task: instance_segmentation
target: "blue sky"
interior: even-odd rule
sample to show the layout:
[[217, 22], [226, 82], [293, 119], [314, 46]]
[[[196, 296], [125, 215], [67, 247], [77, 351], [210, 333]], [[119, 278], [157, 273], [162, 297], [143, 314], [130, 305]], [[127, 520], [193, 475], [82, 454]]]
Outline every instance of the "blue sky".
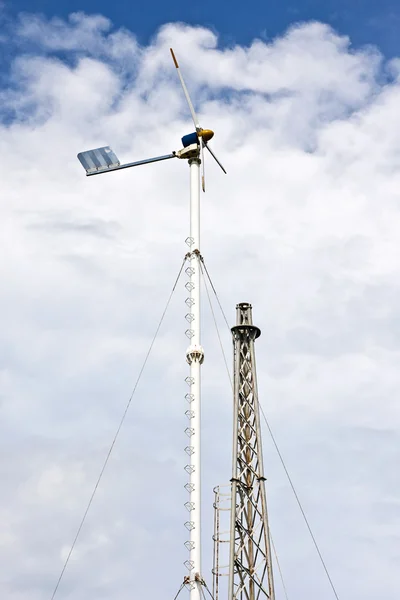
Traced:
[[81, 11], [89, 13], [100, 13], [110, 18], [116, 27], [125, 26], [136, 34], [140, 43], [146, 44], [162, 23], [181, 21], [194, 25], [202, 25], [216, 30], [220, 37], [220, 43], [227, 46], [233, 43], [248, 44], [256, 37], [272, 38], [281, 33], [293, 22], [300, 21], [318, 20], [329, 24], [340, 33], [350, 35], [353, 45], [376, 44], [385, 56], [390, 57], [398, 53], [400, 46], [398, 35], [400, 20], [400, 5], [394, 0], [312, 0], [304, 0], [287, 2], [259, 0], [216, 2], [212, 0], [203, 0], [197, 3], [193, 2], [156, 1], [135, 3], [124, 1], [111, 2], [88, 0], [63, 0], [56, 2], [49, 0], [16, 0], [11, 3], [5, 2], [9, 15], [15, 15], [21, 11], [25, 11], [44, 14], [48, 17], [55, 16], [66, 17], [70, 12]]

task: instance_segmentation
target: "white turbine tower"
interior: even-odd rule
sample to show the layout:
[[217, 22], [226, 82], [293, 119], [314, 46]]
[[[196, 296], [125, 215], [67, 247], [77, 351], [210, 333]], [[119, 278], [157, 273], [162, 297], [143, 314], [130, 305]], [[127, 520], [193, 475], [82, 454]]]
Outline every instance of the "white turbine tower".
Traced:
[[190, 600], [200, 600], [202, 596], [201, 587], [204, 583], [201, 566], [201, 365], [204, 359], [204, 353], [201, 343], [200, 298], [200, 263], [201, 259], [200, 248], [200, 165], [202, 164], [201, 183], [205, 192], [204, 160], [204, 147], [208, 150], [225, 174], [224, 168], [207, 143], [215, 133], [209, 129], [203, 129], [200, 125], [174, 53], [171, 48], [171, 54], [180, 79], [196, 130], [182, 138], [183, 149], [169, 154], [121, 165], [118, 159], [109, 146], [83, 152], [78, 154], [78, 158], [89, 176], [174, 158], [187, 159], [190, 167], [190, 231], [186, 241], [189, 250], [185, 256], [190, 265], [185, 269], [188, 279], [185, 286], [189, 293], [186, 303], [188, 311], [185, 317], [189, 324], [186, 334], [190, 343], [186, 353], [186, 359], [190, 367], [189, 375], [186, 379], [189, 389], [186, 397], [188, 408], [185, 413], [189, 423], [185, 430], [189, 440], [185, 450], [190, 460], [184, 468], [190, 477], [185, 486], [189, 496], [185, 506], [189, 515], [185, 525], [189, 533], [189, 539], [184, 543], [190, 555], [185, 562], [188, 572], [183, 581], [190, 590]]
[[189, 494], [189, 500], [185, 505], [189, 513], [189, 518], [185, 525], [190, 533], [190, 538], [185, 544], [189, 552], [189, 558], [185, 563], [190, 574], [185, 579], [190, 589], [191, 600], [201, 600], [200, 587], [203, 583], [201, 564], [201, 365], [204, 359], [204, 353], [201, 343], [200, 310], [200, 278], [201, 272], [200, 261], [201, 257], [200, 248], [200, 164], [203, 164], [202, 183], [202, 188], [205, 192], [204, 161], [204, 147], [206, 147], [224, 172], [225, 170], [209, 147], [207, 142], [215, 135], [211, 130], [201, 128], [172, 48], [171, 54], [180, 79], [196, 130], [192, 135], [200, 146], [201, 154], [189, 159], [190, 171], [190, 235], [186, 242], [189, 247], [188, 257], [190, 261], [190, 265], [186, 270], [189, 280], [186, 285], [190, 295], [185, 301], [189, 308], [186, 318], [190, 324], [186, 334], [190, 340], [190, 344], [186, 354], [187, 360], [190, 366], [190, 375], [186, 380], [191, 389], [186, 396], [190, 407], [186, 412], [189, 422], [186, 432], [189, 438], [189, 445], [184, 449], [190, 458], [190, 462], [185, 468], [189, 475], [189, 481], [185, 486]]

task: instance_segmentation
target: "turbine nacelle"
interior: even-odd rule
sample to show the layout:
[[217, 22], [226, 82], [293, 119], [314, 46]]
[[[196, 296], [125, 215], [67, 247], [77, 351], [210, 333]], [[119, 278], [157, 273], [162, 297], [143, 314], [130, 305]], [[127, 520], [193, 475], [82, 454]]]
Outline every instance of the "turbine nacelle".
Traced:
[[194, 132], [190, 134], [183, 136], [181, 140], [184, 147], [188, 146], [195, 143], [200, 144], [200, 138], [207, 143], [214, 135], [214, 131], [207, 129], [202, 129], [198, 132]]

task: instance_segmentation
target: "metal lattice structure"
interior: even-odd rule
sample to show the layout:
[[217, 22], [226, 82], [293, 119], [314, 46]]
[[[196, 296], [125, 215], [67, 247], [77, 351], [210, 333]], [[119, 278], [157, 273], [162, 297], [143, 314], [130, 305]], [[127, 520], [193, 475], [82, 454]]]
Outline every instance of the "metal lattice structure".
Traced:
[[254, 348], [254, 343], [261, 333], [260, 329], [252, 324], [252, 306], [246, 302], [237, 305], [237, 324], [232, 330], [234, 349], [234, 421], [231, 514], [229, 582], [228, 595], [229, 600], [252, 600], [267, 599], [274, 600], [274, 589], [271, 554], [263, 464], [260, 421]]
[[218, 600], [226, 597], [226, 585], [224, 585], [229, 574], [229, 555], [230, 533], [231, 489], [231, 483], [214, 487], [214, 523], [213, 546], [213, 567], [212, 571], [213, 579], [213, 585], [212, 594], [213, 600]]

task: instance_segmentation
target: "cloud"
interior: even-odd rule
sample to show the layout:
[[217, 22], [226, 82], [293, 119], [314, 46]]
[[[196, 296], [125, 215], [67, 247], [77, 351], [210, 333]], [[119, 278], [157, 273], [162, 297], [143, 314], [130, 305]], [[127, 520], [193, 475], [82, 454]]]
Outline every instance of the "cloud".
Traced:
[[15, 27], [16, 34], [20, 40], [32, 44], [36, 44], [44, 50], [88, 53], [100, 57], [118, 60], [120, 64], [127, 58], [134, 58], [138, 50], [136, 39], [128, 30], [120, 29], [112, 33], [112, 24], [109, 19], [101, 15], [87, 15], [81, 11], [69, 14], [68, 22], [56, 17], [47, 21], [41, 15], [27, 14], [20, 14], [18, 22]]
[[[237, 302], [252, 301], [255, 322], [264, 332], [257, 345], [260, 396], [341, 596], [350, 595], [370, 600], [379, 592], [389, 600], [397, 598], [396, 567], [400, 530], [399, 483], [399, 363], [398, 252], [400, 170], [397, 60], [387, 64], [376, 48], [353, 48], [350, 41], [322, 23], [300, 23], [268, 44], [257, 40], [248, 47], [221, 48], [214, 32], [181, 24], [166, 24], [146, 47], [139, 47], [133, 32], [115, 29], [104, 16], [75, 13], [66, 21], [25, 14], [11, 26], [15, 54], [1, 92], [2, 219], [0, 223], [2, 246], [0, 308], [3, 319], [0, 347], [1, 475], [5, 490], [1, 498], [0, 555], [7, 575], [3, 596], [17, 600], [42, 600], [50, 595], [186, 251], [188, 230], [187, 165], [175, 160], [86, 180], [75, 155], [81, 150], [110, 144], [123, 162], [178, 150], [181, 136], [194, 129], [168, 53], [172, 41], [204, 126], [216, 128], [212, 147], [229, 170], [225, 177], [211, 160], [206, 163], [208, 192], [202, 198], [202, 252], [230, 322]], [[156, 571], [167, 597], [175, 594], [184, 576], [185, 466], [185, 289], [181, 280], [133, 402], [127, 420], [57, 596], [76, 599], [149, 594]], [[212, 486], [230, 479], [231, 394], [205, 294], [203, 298], [205, 363], [203, 388], [204, 462], [204, 573], [210, 585], [212, 510]], [[265, 433], [266, 465], [272, 531], [290, 594], [302, 598], [330, 593], [273, 449]], [[226, 327], [221, 332], [229, 360], [231, 336]]]

